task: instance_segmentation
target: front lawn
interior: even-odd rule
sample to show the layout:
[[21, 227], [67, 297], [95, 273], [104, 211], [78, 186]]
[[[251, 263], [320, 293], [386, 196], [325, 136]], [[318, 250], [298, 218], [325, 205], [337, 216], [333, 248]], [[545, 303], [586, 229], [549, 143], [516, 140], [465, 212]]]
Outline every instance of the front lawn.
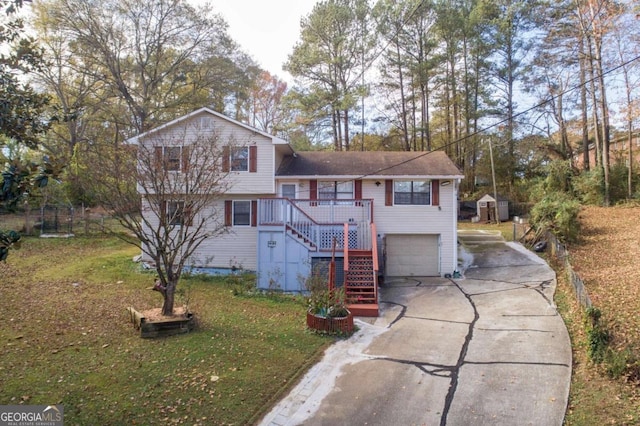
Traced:
[[113, 238], [26, 239], [21, 249], [12, 252], [6, 263], [0, 263], [0, 404], [63, 404], [67, 424], [125, 424], [249, 424], [259, 419], [271, 406], [319, 356], [331, 340], [306, 331], [304, 302], [299, 298], [276, 296], [237, 296], [238, 280], [206, 277], [190, 277], [180, 282], [184, 293], [178, 300], [188, 297], [199, 323], [198, 331], [189, 334], [151, 340], [141, 339], [128, 321], [127, 306], [133, 306], [140, 310], [161, 306], [161, 295], [150, 290], [154, 276], [131, 261], [138, 250]]

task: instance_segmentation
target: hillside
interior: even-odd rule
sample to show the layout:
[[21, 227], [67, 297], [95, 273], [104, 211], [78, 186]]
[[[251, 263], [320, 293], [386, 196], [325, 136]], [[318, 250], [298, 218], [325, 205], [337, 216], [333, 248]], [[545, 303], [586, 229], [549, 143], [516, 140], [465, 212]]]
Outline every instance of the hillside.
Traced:
[[570, 248], [574, 268], [584, 281], [594, 306], [602, 310], [605, 319], [613, 332], [613, 346], [617, 349], [632, 347], [640, 358], [640, 207], [617, 207], [613, 208], [585, 207], [580, 215], [582, 230], [580, 243]]

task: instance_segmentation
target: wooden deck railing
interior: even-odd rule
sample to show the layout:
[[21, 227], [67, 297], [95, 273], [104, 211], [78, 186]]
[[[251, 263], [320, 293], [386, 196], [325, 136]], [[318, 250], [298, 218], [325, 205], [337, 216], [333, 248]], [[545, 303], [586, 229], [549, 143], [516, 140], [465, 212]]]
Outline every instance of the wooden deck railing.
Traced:
[[[369, 231], [369, 222], [365, 222], [352, 220], [340, 222], [320, 222], [299, 206], [306, 200], [292, 200], [281, 198], [259, 199], [258, 226], [281, 226], [300, 237], [320, 251], [330, 251], [335, 237], [339, 241], [339, 250], [345, 247], [341, 245], [347, 236], [347, 247], [357, 248], [368, 243], [370, 238]], [[325, 215], [333, 206], [337, 208], [337, 204], [328, 204], [320, 207], [324, 207], [324, 213], [321, 217], [336, 217], [336, 214]], [[362, 213], [362, 206], [356, 206], [355, 212]], [[345, 206], [341, 206], [341, 215], [346, 216]], [[330, 202], [332, 200], [323, 200], [316, 203]], [[371, 217], [370, 213], [366, 213], [364, 217]], [[363, 202], [368, 200], [357, 200]]]

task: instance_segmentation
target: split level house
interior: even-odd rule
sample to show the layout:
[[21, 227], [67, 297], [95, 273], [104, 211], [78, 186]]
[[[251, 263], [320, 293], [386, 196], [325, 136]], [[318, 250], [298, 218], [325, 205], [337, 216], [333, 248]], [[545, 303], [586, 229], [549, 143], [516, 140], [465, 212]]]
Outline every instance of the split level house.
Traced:
[[[199, 132], [216, 132], [215, 143], [222, 144], [221, 168], [228, 186], [212, 207], [220, 212], [212, 228], [223, 226], [227, 232], [203, 242], [194, 255], [203, 269], [220, 273], [238, 268], [256, 272], [258, 288], [297, 292], [305, 290], [305, 278], [334, 259], [337, 286], [342, 286], [357, 306], [352, 306], [355, 315], [377, 315], [378, 280], [382, 277], [441, 276], [454, 273], [457, 268], [457, 199], [459, 183], [464, 176], [445, 153], [439, 151], [425, 152], [296, 152], [286, 141], [246, 125], [207, 108], [203, 108], [128, 140], [133, 144], [153, 147], [162, 155], [169, 156], [164, 163], [177, 173], [181, 173], [181, 157]], [[181, 193], [176, 193], [170, 196], [180, 201]], [[184, 135], [179, 138], [166, 136], [171, 134]]]

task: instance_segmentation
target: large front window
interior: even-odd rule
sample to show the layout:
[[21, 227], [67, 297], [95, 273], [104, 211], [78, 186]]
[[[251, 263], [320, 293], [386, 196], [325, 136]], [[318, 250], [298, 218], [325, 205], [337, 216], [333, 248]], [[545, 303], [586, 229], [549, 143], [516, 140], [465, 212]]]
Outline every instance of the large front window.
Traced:
[[430, 197], [430, 180], [425, 180], [423, 181], [394, 181], [394, 204], [399, 205], [430, 205], [431, 202]]
[[338, 181], [326, 181], [322, 182], [319, 182], [318, 189], [318, 199], [353, 199], [353, 181], [340, 182]]

